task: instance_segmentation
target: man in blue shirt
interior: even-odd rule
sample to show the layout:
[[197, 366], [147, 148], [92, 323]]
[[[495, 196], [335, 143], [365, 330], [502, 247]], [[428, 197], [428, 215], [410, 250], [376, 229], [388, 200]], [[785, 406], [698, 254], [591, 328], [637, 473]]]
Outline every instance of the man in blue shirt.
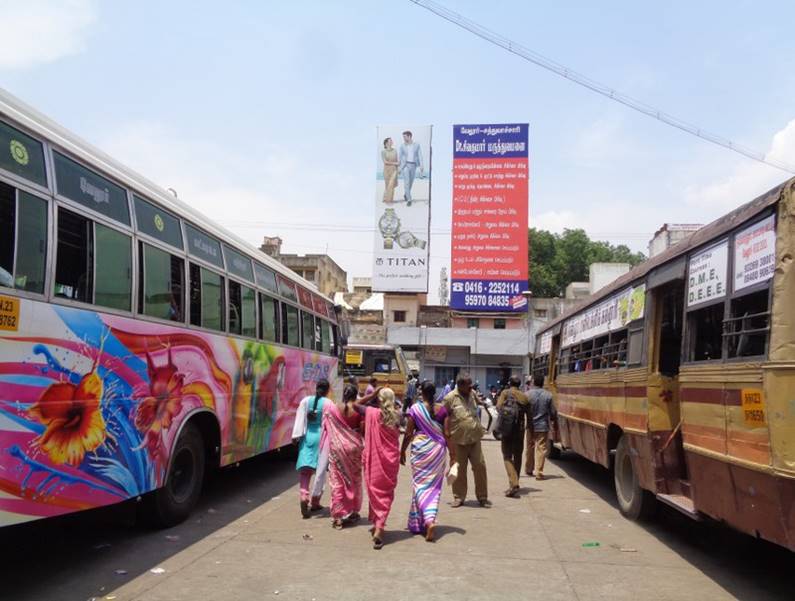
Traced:
[[399, 161], [399, 169], [403, 179], [404, 185], [404, 199], [409, 207], [412, 203], [411, 191], [417, 170], [418, 170], [421, 178], [423, 174], [423, 164], [421, 148], [419, 144], [413, 142], [412, 132], [407, 130], [402, 133], [404, 144], [400, 147], [398, 155]]

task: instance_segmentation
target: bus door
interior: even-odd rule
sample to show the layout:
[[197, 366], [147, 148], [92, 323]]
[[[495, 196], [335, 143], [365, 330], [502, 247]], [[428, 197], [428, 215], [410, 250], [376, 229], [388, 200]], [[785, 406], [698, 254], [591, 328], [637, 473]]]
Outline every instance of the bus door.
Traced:
[[690, 487], [682, 440], [679, 388], [679, 371], [682, 355], [682, 350], [685, 285], [684, 279], [677, 278], [656, 287], [651, 291], [653, 308], [651, 365], [648, 390], [649, 412], [649, 427], [654, 453], [654, 464], [657, 493], [690, 497]]

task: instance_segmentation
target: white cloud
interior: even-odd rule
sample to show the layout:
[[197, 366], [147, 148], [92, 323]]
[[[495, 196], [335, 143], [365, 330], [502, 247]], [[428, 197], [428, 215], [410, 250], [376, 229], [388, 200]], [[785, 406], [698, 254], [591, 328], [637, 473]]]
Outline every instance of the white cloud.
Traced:
[[[729, 211], [758, 196], [793, 175], [760, 163], [743, 159], [730, 175], [718, 181], [698, 186], [690, 186], [685, 189], [685, 200], [689, 205], [705, 209], [717, 214]], [[774, 135], [767, 157], [776, 160], [791, 164], [795, 162], [795, 119]]]
[[94, 0], [63, 0], [59, 1], [37, 0], [0, 0], [0, 14], [2, 18], [3, 33], [0, 37], [0, 69], [22, 69], [45, 63], [53, 62], [63, 57], [78, 53], [85, 49], [87, 32], [97, 18]]

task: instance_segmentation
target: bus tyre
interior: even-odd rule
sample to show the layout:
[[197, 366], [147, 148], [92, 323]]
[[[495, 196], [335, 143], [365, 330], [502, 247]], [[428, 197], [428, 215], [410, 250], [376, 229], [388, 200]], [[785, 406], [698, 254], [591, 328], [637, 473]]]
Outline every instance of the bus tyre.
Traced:
[[184, 427], [172, 452], [170, 469], [163, 487], [158, 489], [152, 493], [147, 516], [152, 525], [159, 527], [169, 527], [180, 523], [187, 518], [197, 503], [201, 492], [205, 469], [205, 452], [202, 437], [198, 429], [193, 424], [189, 423]]
[[629, 441], [626, 436], [622, 436], [619, 441], [616, 450], [614, 468], [614, 480], [617, 499], [621, 513], [626, 517], [633, 520], [641, 519], [650, 515], [654, 509], [655, 499], [650, 493], [640, 487], [639, 480], [632, 464]]

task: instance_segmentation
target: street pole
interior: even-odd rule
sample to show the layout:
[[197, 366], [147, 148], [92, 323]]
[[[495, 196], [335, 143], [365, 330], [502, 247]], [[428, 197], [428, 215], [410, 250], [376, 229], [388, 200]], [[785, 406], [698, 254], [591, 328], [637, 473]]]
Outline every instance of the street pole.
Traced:
[[527, 301], [526, 330], [527, 336], [527, 377], [531, 377], [531, 360], [530, 356], [531, 350], [531, 316], [532, 292], [528, 290], [522, 293]]

